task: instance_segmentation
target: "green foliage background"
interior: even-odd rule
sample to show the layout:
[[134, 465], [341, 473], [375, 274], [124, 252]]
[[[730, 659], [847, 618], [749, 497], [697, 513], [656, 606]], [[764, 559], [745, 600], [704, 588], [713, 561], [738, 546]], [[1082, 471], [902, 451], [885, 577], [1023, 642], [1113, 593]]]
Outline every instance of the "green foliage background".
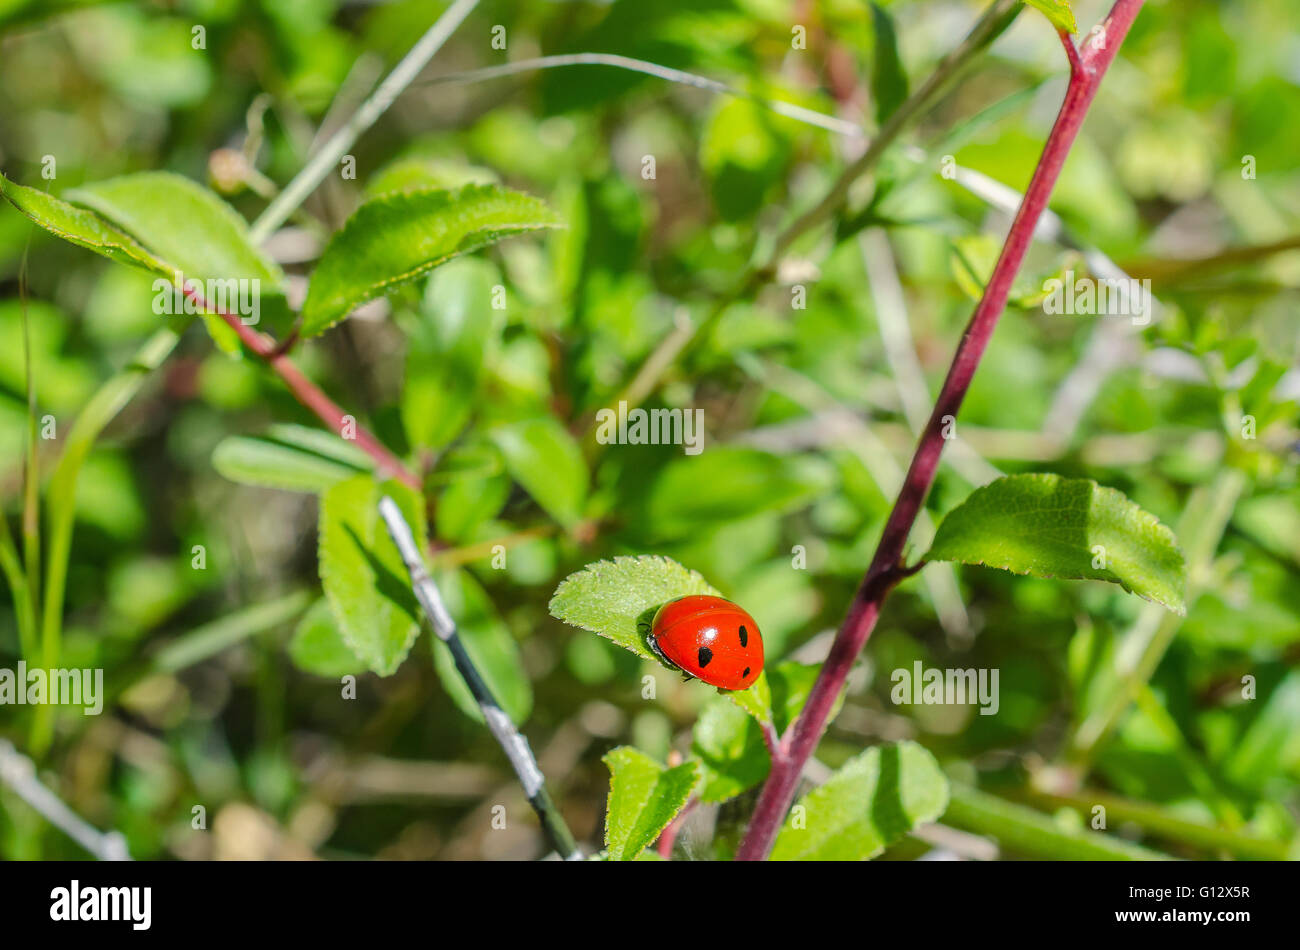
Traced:
[[[704, 410], [705, 447], [584, 445], [590, 422], [683, 319], [699, 325], [769, 237], [824, 194], [845, 163], [846, 140], [738, 99], [603, 67], [577, 66], [473, 83], [415, 84], [354, 147], [355, 180], [333, 173], [270, 247], [296, 306], [325, 243], [364, 199], [399, 188], [499, 184], [544, 199], [566, 227], [501, 242], [404, 287], [293, 351], [303, 371], [425, 477], [435, 574], [470, 646], [530, 738], [565, 817], [589, 852], [603, 847], [611, 748], [635, 745], [614, 758], [653, 778], [673, 752], [699, 758], [715, 834], [684, 833], [678, 856], [728, 857], [754, 797], [756, 732], [714, 693], [547, 613], [558, 583], [588, 563], [620, 555], [669, 555], [757, 617], [769, 659], [819, 663], [869, 559], [913, 444], [901, 375], [882, 338], [905, 320], [924, 382], [935, 393], [980, 285], [980, 248], [1005, 232], [1006, 218], [941, 173], [944, 156], [1016, 189], [1025, 187], [1064, 89], [1064, 59], [1048, 23], [1028, 10], [889, 153], [838, 225], [796, 243], [777, 278], [706, 325], [646, 405]], [[955, 789], [943, 821], [998, 839], [1005, 856], [1064, 857], [1104, 803], [1112, 836], [1180, 857], [1283, 857], [1292, 851], [1300, 800], [1300, 517], [1297, 442], [1300, 185], [1293, 142], [1300, 123], [1300, 16], [1293, 1], [1148, 3], [1104, 85], [1051, 203], [1079, 247], [1098, 249], [1152, 288], [1164, 309], [1145, 329], [1121, 317], [1046, 314], [1032, 295], [1046, 276], [1088, 269], [1079, 250], [1038, 241], [957, 423], [976, 463], [944, 466], [927, 506], [936, 523], [971, 492], [977, 472], [1050, 472], [1115, 488], [1174, 530], [1189, 561], [1187, 617], [1177, 617], [1109, 585], [933, 564], [895, 592], [817, 758], [831, 768], [879, 769], [863, 749], [894, 741], [924, 770], [940, 765]], [[95, 826], [123, 831], [136, 857], [532, 858], [546, 848], [498, 748], [425, 632], [393, 675], [380, 678], [349, 659], [319, 598], [316, 494], [367, 467], [347, 449], [317, 447], [293, 484], [250, 485], [264, 455], [300, 445], [319, 424], [254, 357], [217, 349], [198, 322], [93, 446], [78, 482], [60, 666], [104, 668], [110, 700], [104, 716], [58, 715], [48, 749], [30, 748], [31, 711], [0, 706], [0, 734], [39, 756], [42, 777]], [[305, 162], [318, 129], [333, 130], [443, 9], [424, 0], [352, 5], [326, 0], [192, 0], [107, 4], [0, 1], [0, 171], [57, 196], [127, 173], [163, 170], [212, 187], [250, 222]], [[696, 0], [537, 3], [483, 2], [424, 73], [429, 77], [552, 53], [592, 51], [639, 57], [873, 126], [882, 102], [916, 88], [984, 6], [933, 0], [887, 3], [907, 84], [888, 71], [869, 3]], [[0, 505], [18, 538], [28, 426], [23, 325], [28, 324], [38, 417], [54, 416], [58, 438], [37, 443], [47, 479], [92, 396], [159, 326], [148, 275], [57, 240], [0, 201]], [[1000, 670], [1001, 710], [893, 704], [890, 673], [915, 664]], [[77, 847], [0, 786], [0, 856], [81, 857]], [[881, 313], [863, 254], [884, 233], [907, 311]], [[887, 858], [917, 857], [929, 844], [862, 826], [859, 836]], [[255, 183], [232, 182], [213, 154], [251, 140]], [[0, 668], [21, 654], [16, 611], [0, 608]], [[645, 847], [662, 814], [622, 828], [619, 850]], [[1084, 43], [1104, 5], [1073, 3]], [[1138, 653], [1152, 661], [1123, 679], [1115, 657]], [[359, 673], [356, 699], [341, 699], [338, 676]], [[505, 801], [507, 829], [492, 830], [490, 804]], [[790, 48], [794, 23], [807, 27], [807, 50]], [[493, 25], [506, 26], [507, 50], [491, 47]], [[919, 795], [927, 820], [945, 801]], [[504, 311], [483, 297], [503, 285]]]

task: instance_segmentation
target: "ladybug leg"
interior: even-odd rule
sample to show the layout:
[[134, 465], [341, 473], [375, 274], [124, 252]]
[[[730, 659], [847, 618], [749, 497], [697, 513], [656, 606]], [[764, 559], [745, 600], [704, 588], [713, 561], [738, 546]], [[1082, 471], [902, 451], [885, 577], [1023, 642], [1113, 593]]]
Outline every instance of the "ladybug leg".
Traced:
[[647, 634], [646, 641], [651, 650], [660, 661], [666, 666], [671, 669], [678, 670], [683, 673], [684, 681], [694, 678], [683, 670], [676, 664], [671, 661], [660, 649], [654, 636]]

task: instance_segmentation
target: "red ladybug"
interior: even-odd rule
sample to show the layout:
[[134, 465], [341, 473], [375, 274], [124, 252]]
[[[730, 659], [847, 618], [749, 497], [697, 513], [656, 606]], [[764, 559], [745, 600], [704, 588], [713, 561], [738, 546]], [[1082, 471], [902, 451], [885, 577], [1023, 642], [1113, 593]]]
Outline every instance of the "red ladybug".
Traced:
[[722, 598], [704, 595], [690, 595], [665, 603], [656, 613], [647, 640], [655, 653], [667, 663], [711, 685], [728, 690], [746, 689], [753, 684], [762, 671], [764, 660], [763, 642], [757, 625], [751, 615], [737, 605]]

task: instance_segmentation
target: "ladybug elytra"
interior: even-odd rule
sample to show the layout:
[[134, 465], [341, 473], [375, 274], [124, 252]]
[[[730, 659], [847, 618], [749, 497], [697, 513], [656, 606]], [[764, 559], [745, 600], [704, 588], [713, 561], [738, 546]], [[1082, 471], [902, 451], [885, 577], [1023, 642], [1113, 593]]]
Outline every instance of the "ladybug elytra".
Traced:
[[665, 603], [655, 614], [648, 642], [656, 654], [667, 663], [711, 685], [728, 690], [746, 689], [753, 684], [762, 671], [764, 660], [763, 642], [757, 625], [750, 614], [737, 605], [720, 597], [704, 595], [690, 595]]

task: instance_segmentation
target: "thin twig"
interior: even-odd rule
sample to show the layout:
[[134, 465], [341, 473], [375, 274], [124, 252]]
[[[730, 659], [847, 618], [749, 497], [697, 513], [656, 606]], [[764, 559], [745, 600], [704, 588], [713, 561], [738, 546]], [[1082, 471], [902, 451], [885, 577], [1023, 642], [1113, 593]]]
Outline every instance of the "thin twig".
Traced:
[[[894, 378], [906, 420], [915, 436], [922, 431], [929, 411], [930, 395], [918, 358], [908, 319], [905, 299], [887, 234], [883, 228], [867, 228], [859, 236], [859, 243], [887, 363]], [[949, 452], [949, 463], [965, 480], [978, 488], [1004, 474], [954, 434]]]
[[[99, 433], [138, 392], [147, 377], [167, 359], [180, 340], [180, 334], [167, 326], [155, 332], [135, 353], [125, 368], [101, 385], [79, 415], [68, 438], [66, 451], [54, 470], [49, 490], [52, 495], [59, 488], [67, 494], [68, 502], [52, 512], [43, 613], [40, 619], [44, 640], [59, 636], [74, 515], [72, 500], [82, 464]], [[445, 41], [445, 35], [458, 24], [478, 0], [461, 0], [438, 20], [417, 46], [410, 51], [361, 110], [331, 138], [326, 148], [337, 149], [340, 156], [368, 128]], [[292, 214], [329, 169], [322, 161], [303, 169], [252, 225], [249, 232], [254, 243], [262, 243]], [[287, 384], [305, 383], [304, 394], [314, 388], [281, 353], [272, 368], [288, 367]], [[336, 406], [322, 395], [309, 407], [318, 413]], [[442, 37], [431, 49], [430, 37]], [[260, 112], [255, 135], [260, 140]]]
[[270, 236], [315, 189], [361, 135], [374, 124], [442, 47], [451, 34], [477, 5], [479, 0], [456, 0], [429, 29], [350, 119], [337, 130], [251, 226], [250, 233], [254, 243], [260, 243]]
[[761, 259], [762, 263], [751, 265], [742, 275], [731, 292], [718, 301], [685, 342], [675, 330], [660, 343], [635, 374], [633, 382], [619, 392], [612, 404], [625, 401], [631, 406], [639, 405], [631, 397], [654, 391], [668, 367], [705, 336], [733, 301], [747, 297], [769, 279], [781, 259], [795, 241], [828, 220], [845, 202], [853, 185], [876, 165], [889, 147], [909, 124], [920, 116], [974, 56], [998, 35], [1019, 11], [1021, 0], [995, 0], [979, 19], [965, 39], [939, 62], [925, 83], [903, 102], [879, 130], [863, 152], [840, 176], [819, 203], [799, 216], [776, 237], [770, 249]]
[[672, 82], [754, 102], [777, 114], [840, 134], [855, 137], [862, 137], [866, 134], [860, 126], [789, 102], [769, 99], [748, 93], [720, 81], [642, 60], [615, 54], [581, 52], [540, 57], [464, 72], [449, 74], [422, 81], [413, 85], [466, 84], [517, 75], [528, 72], [555, 68], [588, 65], [611, 67], [637, 72]]
[[775, 263], [798, 238], [829, 219], [844, 203], [853, 184], [876, 165], [886, 149], [910, 123], [928, 107], [974, 56], [1004, 29], [1008, 20], [1019, 12], [1021, 0], [996, 0], [983, 14], [963, 41], [940, 61], [922, 85], [892, 114], [860, 157], [846, 169], [821, 201], [798, 218], [778, 238], [768, 259]]
[[[762, 375], [767, 385], [814, 415], [814, 422], [827, 433], [824, 441], [854, 452], [884, 497], [896, 496], [902, 487], [905, 474], [889, 447], [879, 437], [876, 426], [871, 426], [840, 405], [816, 382], [793, 370], [771, 361], [762, 363]], [[969, 641], [974, 631], [952, 565], [940, 564], [923, 575], [922, 580], [941, 626], [946, 633], [958, 641]], [[917, 544], [927, 545], [934, 539], [935, 525], [928, 512], [921, 510], [912, 536]]]
[[445, 643], [452, 655], [458, 671], [477, 703], [489, 728], [505, 752], [523, 787], [525, 792], [556, 852], [565, 860], [583, 860], [573, 836], [544, 784], [544, 778], [528, 742], [500, 706], [460, 640], [456, 626], [427, 570], [411, 530], [400, 510], [390, 497], [384, 496], [379, 503], [380, 513], [409, 573], [414, 591], [437, 636]]
[[[1118, 0], [1104, 24], [1105, 42], [1100, 46], [1091, 44], [1082, 57], [1071, 56], [1072, 70], [1064, 101], [988, 284], [957, 349], [948, 374], [914, 454], [902, 488], [884, 528], [880, 542], [804, 708], [792, 726], [788, 758], [772, 767], [736, 859], [760, 860], [768, 855], [796, 790], [803, 766], [823, 736], [831, 711], [860, 652], [874, 628], [886, 597], [903, 576], [902, 560], [910, 533], [928, 494], [946, 441], [943, 434], [949, 419], [955, 419], [1007, 301], [1015, 277], [1029, 249], [1037, 225], [1105, 73], [1145, 0]], [[1061, 41], [1070, 50], [1075, 49], [1069, 36], [1061, 33]]]
[[30, 806], [99, 860], [112, 861], [131, 861], [125, 837], [119, 832], [101, 832], [82, 819], [53, 792], [39, 781], [33, 761], [20, 753], [8, 740], [0, 739], [0, 781], [7, 785]]

